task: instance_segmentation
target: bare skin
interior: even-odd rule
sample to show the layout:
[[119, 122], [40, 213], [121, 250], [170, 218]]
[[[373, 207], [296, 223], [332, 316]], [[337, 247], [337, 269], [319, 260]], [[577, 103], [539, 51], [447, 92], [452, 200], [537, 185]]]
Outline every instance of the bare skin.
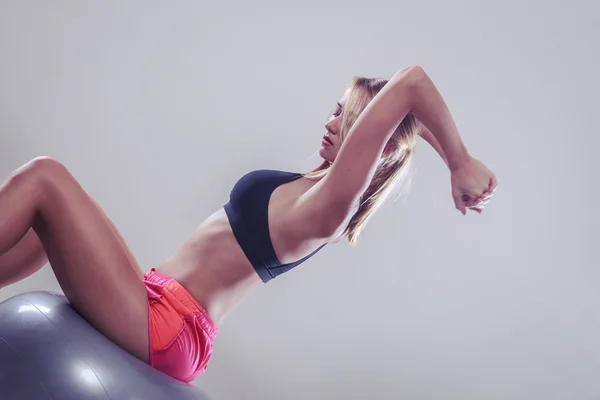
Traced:
[[[71, 304], [103, 334], [141, 360], [148, 361], [147, 293], [142, 282], [143, 272], [116, 229], [105, 214], [63, 165], [49, 158], [38, 158], [15, 171], [0, 189], [0, 288], [31, 275], [49, 261], [60, 285]], [[399, 71], [390, 83], [390, 88], [372, 102], [377, 104], [358, 120], [342, 146], [339, 136], [345, 96], [340, 99], [337, 110], [326, 125], [326, 135], [320, 149], [321, 156], [332, 163], [331, 172], [318, 182], [302, 178], [280, 186], [272, 194], [268, 208], [271, 237], [277, 258], [284, 263], [296, 261], [323, 244], [337, 242], [358, 205], [358, 199], [378, 162], [393, 126], [401, 121], [409, 110], [420, 114], [419, 119], [428, 125], [424, 137], [440, 154], [452, 172], [453, 197], [460, 212], [469, 209], [480, 212], [493, 194], [496, 185], [493, 173], [467, 154], [443, 103], [420, 69]], [[263, 283], [237, 243], [224, 210], [219, 209], [206, 219], [171, 257], [156, 267], [158, 271], [179, 281], [206, 310], [216, 324], [221, 325], [227, 316], [245, 297]], [[344, 170], [343, 180], [338, 176]], [[460, 201], [460, 195], [469, 197]]]
[[[2, 286], [38, 269], [45, 257], [49, 260], [59, 283], [69, 301], [89, 322], [110, 339], [141, 360], [148, 361], [148, 310], [146, 290], [142, 282], [143, 272], [104, 213], [82, 188], [64, 166], [50, 158], [38, 158], [16, 170], [0, 188], [0, 253], [3, 265], [12, 259], [27, 263], [21, 271], [15, 271], [16, 267], [0, 269], [0, 280]], [[30, 256], [14, 250], [43, 249], [44, 256], [40, 251]]]

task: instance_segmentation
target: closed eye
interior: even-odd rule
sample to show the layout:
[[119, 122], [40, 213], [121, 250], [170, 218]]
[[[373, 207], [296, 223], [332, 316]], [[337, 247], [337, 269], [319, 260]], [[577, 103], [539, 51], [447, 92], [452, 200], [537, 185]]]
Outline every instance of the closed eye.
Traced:
[[340, 114], [341, 116], [342, 110], [342, 106], [338, 101], [337, 106], [337, 108], [335, 112], [334, 111], [333, 116], [338, 117]]

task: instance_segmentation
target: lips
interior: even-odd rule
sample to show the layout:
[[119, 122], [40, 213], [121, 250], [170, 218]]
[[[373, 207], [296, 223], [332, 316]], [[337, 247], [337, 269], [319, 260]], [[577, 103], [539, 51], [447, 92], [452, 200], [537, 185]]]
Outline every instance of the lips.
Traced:
[[327, 136], [323, 136], [323, 140], [330, 144], [330, 145], [334, 145], [333, 144], [329, 137]]

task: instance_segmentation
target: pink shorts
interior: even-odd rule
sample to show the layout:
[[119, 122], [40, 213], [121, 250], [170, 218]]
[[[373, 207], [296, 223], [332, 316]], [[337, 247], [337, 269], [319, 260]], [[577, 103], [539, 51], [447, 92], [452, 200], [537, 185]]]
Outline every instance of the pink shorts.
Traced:
[[144, 275], [144, 283], [147, 289], [149, 305], [149, 329], [150, 365], [160, 371], [182, 382], [189, 383], [205, 371], [212, 354], [212, 343], [217, 334], [218, 330], [205, 311], [184, 287], [173, 279], [158, 273], [153, 267], [152, 270]]

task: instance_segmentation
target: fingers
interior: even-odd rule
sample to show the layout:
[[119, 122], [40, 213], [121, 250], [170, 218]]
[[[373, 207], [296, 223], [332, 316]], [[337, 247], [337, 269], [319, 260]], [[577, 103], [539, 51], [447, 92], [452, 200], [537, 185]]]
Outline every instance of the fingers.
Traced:
[[480, 196], [470, 202], [467, 206], [478, 206], [482, 204], [484, 205], [490, 202], [495, 193], [497, 186], [497, 182], [494, 176], [490, 180], [489, 187], [485, 190], [483, 192]]
[[493, 176], [490, 180], [488, 188], [487, 187], [479, 197], [478, 200], [482, 200], [490, 198], [494, 195], [497, 185], [496, 178]]
[[482, 190], [482, 195], [479, 197], [484, 197], [486, 196], [494, 193], [497, 187], [497, 182], [496, 178], [493, 174], [488, 183], [488, 186]]
[[486, 205], [492, 200], [484, 200], [486, 201], [481, 201], [477, 203], [474, 207], [477, 208], [482, 208], [486, 206], [484, 205]]
[[467, 209], [472, 209], [477, 208], [480, 199], [473, 199], [468, 195], [464, 194], [462, 195], [454, 196], [454, 198], [456, 209], [460, 211], [464, 215], [466, 215]]
[[475, 204], [471, 206], [468, 208], [480, 214], [483, 212], [483, 208], [491, 201], [493, 196], [494, 196], [494, 193], [492, 193], [487, 196], [483, 198], [480, 198], [473, 202]]
[[476, 197], [478, 198], [473, 197], [463, 196], [463, 202], [465, 207], [469, 208], [478, 207], [483, 204], [488, 204], [486, 203], [490, 200], [486, 197]]
[[496, 190], [497, 184], [497, 179], [495, 175], [492, 175], [491, 180], [490, 178], [489, 188], [488, 190], [492, 192], [493, 192]]
[[467, 195], [461, 195], [458, 202], [455, 197], [456, 208], [464, 215], [466, 214], [466, 208], [476, 212], [481, 215], [485, 206], [490, 203], [494, 195], [493, 191], [492, 193], [482, 195], [475, 199], [471, 198]]
[[485, 195], [485, 196], [483, 195], [478, 198], [472, 202], [472, 203], [476, 205], [485, 204], [489, 203], [492, 199], [494, 195], [494, 193], [490, 193], [492, 194]]
[[489, 204], [495, 194], [497, 186], [497, 179], [493, 174], [490, 179], [487, 187], [482, 189], [479, 193], [474, 193], [471, 195], [465, 193], [461, 194], [454, 193], [453, 195], [456, 208], [458, 210], [464, 215], [466, 215], [467, 209], [474, 211], [480, 214], [483, 212], [483, 208], [488, 204]]
[[494, 195], [496, 189], [496, 185], [495, 184], [492, 186], [491, 182], [490, 185], [487, 189], [486, 188], [483, 192], [479, 197], [481, 199], [490, 197]]
[[464, 195], [453, 195], [456, 209], [459, 210], [464, 216], [466, 213], [466, 207], [463, 200], [464, 200]]

